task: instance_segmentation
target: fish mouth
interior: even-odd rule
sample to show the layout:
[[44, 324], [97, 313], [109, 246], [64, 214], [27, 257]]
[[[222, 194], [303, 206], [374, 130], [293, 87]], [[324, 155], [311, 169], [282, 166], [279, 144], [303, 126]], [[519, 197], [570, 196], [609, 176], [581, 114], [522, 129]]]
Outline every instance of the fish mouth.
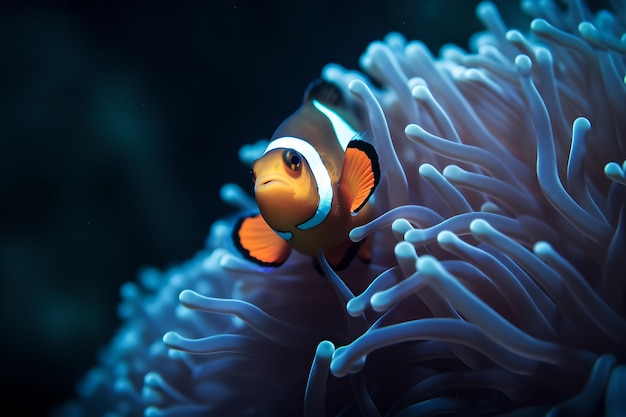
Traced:
[[255, 192], [262, 190], [264, 191], [278, 186], [285, 189], [291, 188], [291, 184], [287, 181], [281, 176], [275, 175], [267, 175], [257, 178], [255, 185]]

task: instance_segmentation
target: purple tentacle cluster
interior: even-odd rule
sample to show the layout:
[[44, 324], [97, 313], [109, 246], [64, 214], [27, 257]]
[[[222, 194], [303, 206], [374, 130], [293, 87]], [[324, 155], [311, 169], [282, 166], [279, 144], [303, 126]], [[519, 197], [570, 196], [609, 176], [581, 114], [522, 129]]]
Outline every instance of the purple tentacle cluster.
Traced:
[[[383, 176], [372, 202], [377, 218], [351, 231], [351, 240], [371, 239], [373, 257], [369, 265], [356, 261], [337, 275], [320, 256], [321, 275], [308, 258], [295, 253], [282, 267], [271, 269], [254, 266], [237, 255], [229, 241], [229, 221], [215, 223], [204, 250], [188, 263], [164, 273], [145, 271], [137, 284], [123, 286], [120, 312], [126, 323], [103, 355], [101, 364], [83, 381], [79, 403], [66, 409], [68, 415], [223, 416], [309, 416], [548, 415], [626, 415], [626, 172], [626, 7], [591, 14], [579, 0], [568, 0], [565, 8], [552, 2], [525, 0], [521, 7], [534, 18], [528, 34], [506, 28], [493, 4], [481, 3], [476, 13], [488, 30], [473, 37], [470, 51], [447, 45], [436, 58], [421, 42], [409, 42], [396, 32], [370, 45], [361, 58], [362, 73], [328, 64], [321, 76], [338, 84], [367, 114]], [[255, 202], [237, 186], [226, 185], [222, 197], [242, 210], [255, 209]], [[263, 142], [241, 148], [240, 157], [247, 164], [264, 150]]]

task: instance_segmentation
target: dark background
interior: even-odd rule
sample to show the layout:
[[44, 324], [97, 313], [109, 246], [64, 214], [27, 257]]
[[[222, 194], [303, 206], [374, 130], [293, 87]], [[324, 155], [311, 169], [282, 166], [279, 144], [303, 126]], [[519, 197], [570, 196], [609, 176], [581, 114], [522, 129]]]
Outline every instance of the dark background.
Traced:
[[[72, 398], [76, 383], [96, 361], [97, 350], [109, 341], [119, 324], [116, 312], [120, 283], [134, 279], [142, 266], [166, 268], [191, 257], [202, 246], [211, 223], [232, 210], [219, 200], [219, 187], [229, 180], [249, 187], [248, 169], [237, 160], [239, 146], [271, 135], [278, 123], [298, 106], [304, 89], [326, 63], [336, 62], [350, 68], [358, 68], [358, 58], [370, 41], [382, 38], [388, 31], [400, 31], [410, 39], [423, 39], [435, 52], [444, 41], [466, 47], [468, 36], [481, 28], [473, 12], [477, 1], [455, 0], [425, 1], [413, 0], [348, 2], [330, 1], [184, 1], [177, 2], [93, 1], [17, 2], [0, 6], [0, 272], [1, 329], [3, 408], [20, 407], [20, 414], [46, 415], [50, 407]], [[497, 1], [510, 26], [524, 25], [517, 1]]]

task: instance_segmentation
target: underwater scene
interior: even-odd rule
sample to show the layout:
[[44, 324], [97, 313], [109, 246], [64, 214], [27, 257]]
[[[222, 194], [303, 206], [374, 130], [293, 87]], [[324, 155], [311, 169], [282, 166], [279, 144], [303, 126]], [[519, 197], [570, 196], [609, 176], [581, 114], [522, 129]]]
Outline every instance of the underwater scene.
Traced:
[[332, 416], [626, 416], [626, 10], [624, 1], [540, 0], [507, 1], [417, 0], [300, 3], [265, 0], [206, 2], [188, 0], [179, 3], [80, 1], [0, 5], [0, 132], [3, 160], [0, 249], [5, 406], [22, 414], [57, 417]]

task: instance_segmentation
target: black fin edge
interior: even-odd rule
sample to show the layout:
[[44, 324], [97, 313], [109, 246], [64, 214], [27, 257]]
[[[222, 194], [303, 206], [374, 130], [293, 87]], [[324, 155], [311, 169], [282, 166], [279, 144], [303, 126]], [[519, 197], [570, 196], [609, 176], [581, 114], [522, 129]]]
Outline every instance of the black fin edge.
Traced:
[[277, 262], [266, 262], [259, 259], [255, 257], [250, 254], [249, 250], [242, 246], [240, 240], [239, 235], [239, 231], [241, 228], [243, 223], [246, 219], [255, 217], [261, 214], [252, 214], [254, 215], [243, 216], [238, 219], [235, 224], [232, 230], [231, 234], [231, 238], [233, 243], [235, 247], [244, 258], [260, 266], [275, 267], [281, 266], [284, 262], [281, 263]]
[[[340, 271], [348, 267], [357, 256], [362, 245], [365, 241], [365, 239], [358, 242], [353, 242], [346, 251], [340, 262], [336, 265], [328, 265], [335, 271]], [[319, 273], [324, 276], [325, 275], [317, 257], [313, 257], [313, 263], [315, 270]], [[364, 260], [359, 257], [363, 263], [369, 263], [369, 260]]]
[[347, 148], [353, 148], [358, 149], [362, 151], [369, 157], [371, 161], [372, 169], [374, 176], [374, 184], [368, 196], [364, 200], [352, 213], [356, 213], [363, 208], [376, 189], [380, 181], [380, 166], [378, 160], [378, 156], [374, 146], [367, 142], [358, 139], [354, 139], [348, 143]]

